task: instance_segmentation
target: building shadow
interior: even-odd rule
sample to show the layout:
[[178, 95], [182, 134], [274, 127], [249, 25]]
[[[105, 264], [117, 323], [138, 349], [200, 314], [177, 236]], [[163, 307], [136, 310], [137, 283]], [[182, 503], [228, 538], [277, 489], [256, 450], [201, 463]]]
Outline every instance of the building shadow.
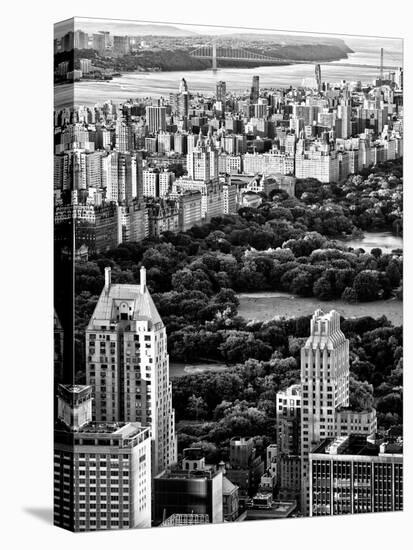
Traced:
[[24, 512], [37, 518], [42, 521], [47, 523], [50, 525], [54, 524], [53, 523], [53, 509], [51, 508], [41, 508], [32, 507], [28, 508], [24, 508]]

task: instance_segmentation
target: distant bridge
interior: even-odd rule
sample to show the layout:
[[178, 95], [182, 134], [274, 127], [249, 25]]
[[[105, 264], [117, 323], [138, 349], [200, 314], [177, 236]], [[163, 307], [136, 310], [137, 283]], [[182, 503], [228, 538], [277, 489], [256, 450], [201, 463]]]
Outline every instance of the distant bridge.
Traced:
[[[190, 56], [200, 59], [211, 59], [212, 63], [212, 69], [217, 71], [217, 60], [228, 60], [248, 62], [255, 62], [260, 61], [281, 64], [313, 64], [317, 67], [324, 65], [344, 67], [353, 67], [379, 69], [381, 79], [385, 70], [397, 70], [401, 66], [387, 65], [383, 65], [383, 59], [384, 51], [381, 47], [380, 54], [380, 62], [375, 65], [340, 62], [318, 61], [280, 58], [249, 51], [243, 48], [237, 48], [220, 46], [214, 41], [198, 47], [190, 52]], [[316, 68], [316, 72], [320, 69]]]

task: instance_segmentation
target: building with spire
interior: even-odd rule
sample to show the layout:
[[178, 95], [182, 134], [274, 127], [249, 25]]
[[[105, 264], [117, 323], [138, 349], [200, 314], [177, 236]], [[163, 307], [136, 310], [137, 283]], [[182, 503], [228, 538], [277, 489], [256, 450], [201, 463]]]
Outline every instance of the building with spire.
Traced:
[[140, 273], [140, 285], [112, 284], [110, 268], [105, 268], [105, 284], [86, 331], [86, 381], [92, 386], [94, 399], [93, 414], [96, 421], [112, 421], [139, 422], [144, 426], [150, 427], [152, 440], [152, 475], [154, 476], [176, 462], [177, 452], [174, 411], [172, 407], [172, 388], [169, 379], [169, 356], [167, 350], [167, 339], [165, 327], [153, 301], [146, 284], [146, 269], [142, 267]]

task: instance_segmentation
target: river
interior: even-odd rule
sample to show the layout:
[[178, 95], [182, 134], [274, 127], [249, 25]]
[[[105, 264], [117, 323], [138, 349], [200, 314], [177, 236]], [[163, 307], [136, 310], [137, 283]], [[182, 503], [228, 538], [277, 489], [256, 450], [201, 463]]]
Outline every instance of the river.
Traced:
[[[182, 77], [187, 80], [190, 91], [208, 94], [215, 91], [216, 82], [220, 80], [226, 81], [228, 91], [234, 92], [249, 89], [253, 75], [259, 75], [261, 88], [282, 88], [301, 85], [304, 78], [314, 78], [314, 63], [286, 66], [243, 68], [223, 68], [214, 73], [210, 70], [197, 71], [143, 72], [124, 73], [121, 77], [117, 77], [110, 81], [82, 81], [74, 85], [75, 104], [90, 106], [109, 100], [119, 103], [131, 98], [168, 96], [172, 92], [176, 92]], [[385, 51], [384, 64], [402, 66], [401, 40], [387, 39], [364, 39], [344, 37], [345, 41], [355, 52], [339, 62], [343, 63], [368, 64], [379, 64], [380, 49], [382, 45]], [[371, 82], [377, 77], [378, 69], [330, 66], [322, 64], [322, 79], [329, 82], [337, 82], [343, 80]], [[55, 86], [55, 108], [58, 109], [73, 101], [73, 84]]]

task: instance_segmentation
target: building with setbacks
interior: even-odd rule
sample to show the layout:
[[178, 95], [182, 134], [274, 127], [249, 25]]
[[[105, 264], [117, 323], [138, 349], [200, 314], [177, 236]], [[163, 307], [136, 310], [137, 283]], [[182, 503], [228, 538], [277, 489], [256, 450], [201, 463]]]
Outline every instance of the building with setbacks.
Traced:
[[154, 475], [175, 463], [177, 459], [177, 448], [175, 428], [175, 415], [172, 406], [172, 389], [169, 379], [169, 360], [166, 331], [146, 284], [146, 269], [142, 267], [140, 273], [140, 284], [114, 284], [111, 280], [111, 268], [105, 268], [105, 284], [86, 330], [86, 380], [93, 390], [93, 415], [96, 422], [138, 422], [150, 428], [152, 441], [152, 474]]

